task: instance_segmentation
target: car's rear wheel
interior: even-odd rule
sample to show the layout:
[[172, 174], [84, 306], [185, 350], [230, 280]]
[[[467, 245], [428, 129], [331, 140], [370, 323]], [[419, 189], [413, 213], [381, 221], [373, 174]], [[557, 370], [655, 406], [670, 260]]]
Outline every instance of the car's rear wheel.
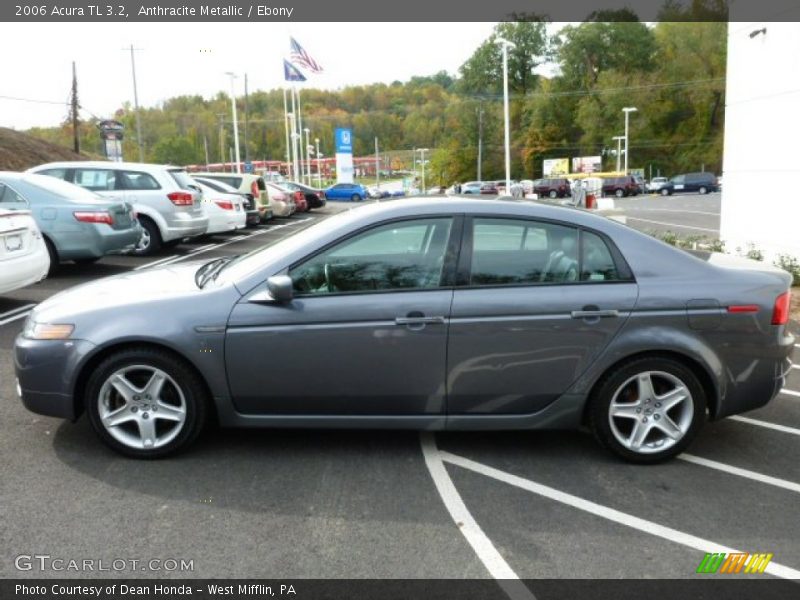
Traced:
[[165, 352], [156, 349], [140, 348], [121, 351], [108, 357], [94, 370], [88, 381], [84, 400], [91, 424], [100, 438], [113, 449], [122, 454], [137, 458], [158, 458], [182, 450], [194, 440], [203, 428], [206, 418], [206, 394], [204, 386], [192, 369], [182, 361]]
[[624, 190], [620, 189], [616, 189], [615, 191], [615, 195], [617, 198], [621, 198], [625, 196], [625, 194]]
[[50, 265], [49, 269], [48, 274], [52, 275], [54, 273], [59, 269], [60, 263], [60, 259], [57, 251], [52, 241], [48, 238], [44, 236], [44, 240], [50, 261]]
[[708, 189], [704, 186], [701, 186], [698, 191], [700, 193], [698, 194], [704, 195], [708, 193]]
[[669, 190], [665, 188], [662, 188], [660, 191], [661, 195], [664, 196], [668, 196], [669, 194]]
[[358, 202], [362, 200], [361, 196], [357, 194], [353, 194], [350, 199], [354, 202]]
[[554, 199], [558, 197], [558, 192], [555, 190], [550, 190], [548, 196], [549, 194], [549, 198]]
[[648, 357], [630, 361], [607, 375], [590, 400], [589, 422], [594, 435], [602, 445], [624, 459], [637, 463], [655, 463], [674, 457], [685, 449], [695, 436], [705, 420], [706, 396], [702, 386], [693, 372], [683, 364], [670, 358]]
[[163, 244], [160, 232], [156, 224], [148, 218], [144, 217], [140, 217], [140, 221], [142, 228], [142, 234], [132, 253], [137, 256], [148, 256], [158, 251]]

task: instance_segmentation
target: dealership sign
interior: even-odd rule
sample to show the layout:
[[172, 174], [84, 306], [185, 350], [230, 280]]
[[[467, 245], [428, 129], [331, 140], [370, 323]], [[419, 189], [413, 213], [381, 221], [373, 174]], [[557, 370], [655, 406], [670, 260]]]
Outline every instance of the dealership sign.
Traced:
[[336, 167], [337, 183], [353, 183], [354, 170], [353, 165], [352, 134], [352, 130], [348, 128], [337, 128], [335, 131], [335, 151]]
[[551, 177], [567, 175], [569, 172], [569, 158], [559, 158], [557, 159], [545, 159], [543, 162], [543, 177]]
[[585, 157], [574, 157], [572, 160], [572, 173], [583, 173], [588, 174], [602, 171], [602, 156], [587, 156]]

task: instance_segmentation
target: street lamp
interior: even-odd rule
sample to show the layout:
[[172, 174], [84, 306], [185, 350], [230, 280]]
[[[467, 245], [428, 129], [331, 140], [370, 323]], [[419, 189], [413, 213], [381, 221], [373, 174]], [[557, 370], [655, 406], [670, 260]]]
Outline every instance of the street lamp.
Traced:
[[508, 79], [508, 49], [517, 47], [513, 43], [503, 38], [498, 38], [494, 41], [502, 46], [503, 56], [503, 77], [504, 99], [504, 126], [505, 150], [506, 194], [511, 189], [510, 166], [510, 142], [509, 119]]
[[315, 138], [315, 155], [317, 162], [317, 170], [318, 188], [322, 189], [321, 188], [321, 178], [320, 161], [321, 155], [319, 149], [319, 138]]
[[[306, 163], [304, 171], [304, 179], [306, 175], [307, 170], [307, 177], [309, 187], [311, 184], [311, 172], [310, 161], [308, 158], [309, 154], [308, 153], [310, 147], [310, 143], [309, 139], [310, 129], [306, 127], [304, 129], [306, 136]], [[302, 139], [301, 142], [302, 145]]]
[[425, 152], [430, 150], [426, 148], [421, 148], [416, 150], [421, 153], [421, 157], [420, 161], [422, 165], [422, 183], [421, 181], [422, 193], [424, 194], [426, 189], [425, 184]]
[[295, 122], [296, 116], [293, 112], [288, 114], [290, 123], [291, 135], [290, 133], [291, 141], [293, 175], [295, 180], [298, 180], [298, 148], [297, 139], [299, 136], [295, 129]]
[[625, 113], [625, 150], [624, 171], [627, 176], [628, 173], [629, 149], [629, 117], [630, 113], [638, 111], [637, 107], [625, 107], [621, 110]]
[[231, 92], [232, 112], [234, 135], [236, 169], [236, 173], [241, 173], [240, 162], [239, 136], [238, 131], [238, 127], [236, 103], [234, 85], [234, 80], [238, 77], [232, 72], [226, 72], [225, 74], [229, 76], [231, 81]]
[[617, 142], [616, 163], [616, 172], [620, 172], [621, 145], [621, 141], [625, 139], [625, 136], [614, 136], [613, 139]]

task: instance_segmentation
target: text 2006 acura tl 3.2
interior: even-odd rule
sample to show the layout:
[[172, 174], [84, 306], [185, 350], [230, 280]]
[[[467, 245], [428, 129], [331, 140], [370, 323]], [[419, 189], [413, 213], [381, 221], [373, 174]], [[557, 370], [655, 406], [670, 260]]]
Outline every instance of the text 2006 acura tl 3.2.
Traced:
[[160, 267], [103, 279], [62, 292], [36, 307], [16, 341], [15, 360], [21, 400], [31, 411], [75, 420], [84, 410], [100, 437], [113, 448], [132, 457], [158, 457], [188, 446], [209, 420], [236, 427], [354, 427], [468, 430], [590, 427], [601, 444], [630, 461], [654, 462], [676, 455], [686, 447], [704, 422], [761, 407], [782, 388], [794, 339], [787, 331], [790, 276], [749, 262], [717, 264], [723, 257], [702, 260], [615, 222], [575, 209], [512, 202], [426, 199], [368, 206], [342, 213], [255, 253], [208, 262]]

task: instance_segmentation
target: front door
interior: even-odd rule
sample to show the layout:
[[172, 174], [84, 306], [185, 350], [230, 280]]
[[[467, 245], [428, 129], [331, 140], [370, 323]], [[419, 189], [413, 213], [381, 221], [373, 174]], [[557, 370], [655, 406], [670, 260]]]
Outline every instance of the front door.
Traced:
[[226, 336], [226, 363], [233, 401], [239, 412], [253, 414], [296, 415], [363, 415], [374, 416], [407, 415], [440, 415], [444, 412], [447, 324], [453, 293], [445, 265], [455, 257], [450, 238], [454, 228], [452, 216], [388, 222], [345, 239], [312, 256], [289, 270], [296, 294], [290, 303], [254, 302], [245, 297], [231, 313]]
[[453, 415], [508, 414], [527, 414], [537, 412], [562, 395], [599, 355], [619, 330], [637, 301], [637, 289], [624, 264], [619, 264], [607, 240], [595, 233], [562, 224], [518, 219], [476, 218], [467, 227], [460, 270], [467, 279], [455, 291], [451, 316], [448, 355], [448, 394], [447, 413]]

